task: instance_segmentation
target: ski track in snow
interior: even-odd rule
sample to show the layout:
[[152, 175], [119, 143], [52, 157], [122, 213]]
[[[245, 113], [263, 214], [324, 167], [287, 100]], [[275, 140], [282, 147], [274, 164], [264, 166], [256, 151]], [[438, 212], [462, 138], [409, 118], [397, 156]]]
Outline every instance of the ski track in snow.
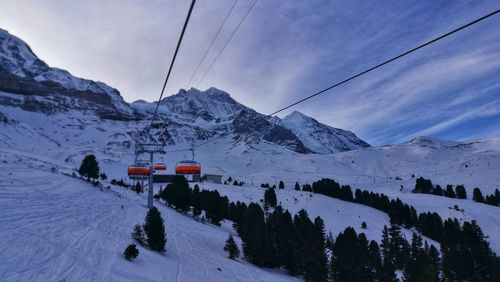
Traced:
[[[0, 126], [0, 222], [5, 228], [0, 231], [0, 277], [8, 281], [40, 280], [155, 281], [286, 281], [295, 279], [275, 270], [260, 269], [242, 260], [228, 260], [222, 248], [229, 233], [236, 235], [231, 228], [219, 227], [201, 223], [158, 204], [166, 223], [167, 233], [167, 252], [161, 255], [140, 247], [140, 256], [133, 262], [125, 261], [122, 256], [123, 249], [131, 243], [130, 232], [135, 224], [143, 222], [146, 211], [144, 197], [119, 188], [101, 191], [81, 180], [65, 176], [60, 173], [70, 174], [86, 154], [95, 154], [103, 171], [112, 179], [126, 179], [126, 167], [133, 162], [133, 140], [129, 132], [138, 132], [145, 125], [140, 122], [124, 122], [97, 120], [91, 115], [78, 112], [49, 115], [24, 111], [18, 108], [0, 106], [0, 111], [11, 120]], [[444, 218], [455, 217], [461, 220], [477, 220], [495, 252], [500, 253], [500, 208], [472, 202], [472, 189], [479, 186], [485, 196], [500, 188], [500, 138], [476, 142], [460, 143], [421, 138], [403, 144], [323, 155], [313, 154], [301, 155], [269, 142], [254, 144], [237, 143], [229, 136], [206, 145], [196, 151], [196, 159], [202, 163], [204, 173], [220, 174], [246, 183], [243, 187], [202, 183], [201, 188], [216, 189], [233, 201], [258, 202], [263, 198], [263, 190], [257, 187], [262, 183], [277, 184], [277, 180], [284, 179], [286, 190], [277, 190], [278, 201], [293, 214], [302, 208], [307, 210], [311, 218], [321, 215], [328, 230], [337, 235], [350, 225], [370, 239], [379, 240], [383, 225], [389, 224], [388, 215], [371, 208], [305, 192], [292, 191], [296, 181], [304, 185], [326, 176], [353, 187], [383, 193], [393, 199], [398, 198], [416, 208], [419, 213], [428, 211], [437, 212]], [[409, 193], [415, 184], [415, 177], [423, 176], [442, 186], [464, 184], [468, 194], [467, 200]], [[187, 151], [170, 153], [164, 158], [168, 168], [167, 173], [171, 173], [177, 161], [185, 159]], [[172, 150], [189, 147], [182, 143], [167, 149]], [[360, 229], [362, 220], [368, 223], [368, 229]], [[407, 238], [411, 238], [411, 230], [403, 229]], [[463, 212], [449, 209], [457, 204]]]
[[293, 281], [297, 279], [273, 270], [260, 269], [246, 262], [229, 260], [222, 248], [229, 233], [221, 228], [198, 222], [159, 203], [154, 204], [160, 209], [166, 224], [167, 242], [167, 251], [162, 255], [139, 246], [140, 256], [132, 262], [126, 261], [123, 257], [122, 253], [126, 245], [133, 242], [130, 238], [130, 232], [136, 223], [143, 222], [146, 211], [145, 204], [146, 198], [120, 188], [102, 191], [78, 179], [57, 174], [9, 165], [0, 165], [0, 224], [6, 227], [0, 230], [0, 275], [2, 281], [204, 281]]

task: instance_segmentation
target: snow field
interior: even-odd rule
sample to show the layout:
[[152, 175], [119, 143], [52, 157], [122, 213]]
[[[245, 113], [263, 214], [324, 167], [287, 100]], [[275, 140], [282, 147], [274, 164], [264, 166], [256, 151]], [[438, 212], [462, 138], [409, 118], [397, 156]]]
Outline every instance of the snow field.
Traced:
[[129, 237], [135, 223], [143, 223], [146, 212], [146, 199], [132, 192], [118, 188], [100, 190], [79, 179], [10, 164], [0, 164], [0, 224], [5, 227], [0, 230], [0, 276], [3, 281], [202, 281], [292, 281], [296, 279], [274, 270], [261, 269], [241, 260], [234, 261], [227, 258], [223, 246], [231, 229], [221, 228], [208, 224], [202, 224], [159, 203], [154, 204], [159, 208], [166, 223], [167, 243], [167, 250], [164, 256], [139, 246], [140, 253], [138, 258], [132, 262], [125, 260], [122, 254], [126, 246], [133, 242]]

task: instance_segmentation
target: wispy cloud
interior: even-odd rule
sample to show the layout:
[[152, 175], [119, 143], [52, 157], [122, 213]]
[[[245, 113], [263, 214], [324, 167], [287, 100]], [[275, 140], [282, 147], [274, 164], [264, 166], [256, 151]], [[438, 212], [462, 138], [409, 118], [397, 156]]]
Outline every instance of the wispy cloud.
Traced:
[[[483, 1], [370, 1], [355, 0], [351, 1], [259, 1], [201, 87], [214, 86], [226, 90], [237, 100], [263, 113], [267, 113], [397, 54], [497, 8], [499, 3], [495, 0]], [[492, 136], [496, 130], [473, 123], [497, 119], [499, 114], [481, 115], [481, 109], [490, 109], [492, 101], [497, 101], [500, 94], [500, 35], [497, 30], [500, 19], [494, 18], [418, 52], [295, 108], [333, 126], [350, 129], [373, 145], [400, 142], [418, 134], [427, 134], [444, 139], [465, 136]], [[157, 98], [189, 3], [185, 1], [92, 0], [63, 2], [56, 0], [18, 0], [15, 5], [7, 1], [0, 2], [0, 26], [26, 40], [38, 55], [52, 65], [67, 69], [77, 75], [105, 82], [119, 89], [127, 102], [139, 99], [153, 100]], [[166, 94], [172, 94], [184, 87], [233, 0], [198, 1]], [[252, 1], [240, 1], [214, 47], [220, 48]], [[208, 55], [208, 61], [215, 56], [215, 52]]]

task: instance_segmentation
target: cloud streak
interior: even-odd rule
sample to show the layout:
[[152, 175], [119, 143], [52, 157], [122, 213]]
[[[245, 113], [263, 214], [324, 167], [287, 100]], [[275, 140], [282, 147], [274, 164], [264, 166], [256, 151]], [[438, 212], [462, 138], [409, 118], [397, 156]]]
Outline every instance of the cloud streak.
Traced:
[[[499, 7], [497, 1], [387, 1], [259, 1], [201, 86], [205, 88], [214, 86], [229, 92], [237, 100], [263, 113], [269, 113], [284, 105], [308, 95]], [[330, 125], [351, 130], [372, 144], [378, 145], [405, 141], [420, 133], [443, 139], [475, 137], [480, 138], [493, 136], [499, 132], [487, 125], [500, 119], [494, 103], [500, 95], [500, 35], [497, 31], [500, 19], [494, 18], [427, 48], [294, 108]], [[0, 1], [0, 26], [27, 41], [36, 53], [51, 65], [66, 69], [78, 76], [103, 81], [119, 89], [127, 101], [143, 99], [152, 101], [158, 97], [188, 6], [188, 1], [138, 0], [99, 0], [61, 2], [56, 0], [18, 0], [15, 5]], [[175, 93], [186, 84], [233, 0], [198, 1], [166, 93]], [[253, 1], [240, 0], [206, 60], [210, 62]], [[203, 64], [199, 73], [203, 73], [208, 64]], [[481, 114], [487, 108], [489, 115]]]

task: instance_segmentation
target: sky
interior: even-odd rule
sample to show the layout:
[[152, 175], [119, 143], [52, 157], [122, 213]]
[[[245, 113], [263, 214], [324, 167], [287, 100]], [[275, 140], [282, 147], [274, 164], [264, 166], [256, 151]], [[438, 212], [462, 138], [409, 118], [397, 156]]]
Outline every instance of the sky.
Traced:
[[[216, 32], [235, 0], [198, 0], [196, 4], [168, 84], [165, 95], [175, 94], [182, 88], [196, 87], [203, 90], [213, 86], [225, 91], [238, 101], [262, 113], [267, 114], [394, 56], [499, 8], [499, 1], [447, 0], [428, 1], [414, 0], [379, 0], [365, 1], [313, 0], [309, 1], [259, 0], [202, 83], [200, 79], [254, 0], [237, 0], [235, 8], [191, 85], [189, 80]], [[474, 140], [500, 136], [500, 13], [493, 17], [377, 70], [279, 114], [281, 118], [295, 109], [333, 127], [350, 130], [373, 146], [405, 142], [419, 135], [448, 140]], [[158, 99], [190, 2], [186, 0], [90, 0], [84, 1], [38, 0], [0, 0], [0, 27], [26, 41], [38, 56], [51, 66], [66, 69], [76, 76], [104, 82], [118, 89], [126, 101], [131, 102], [140, 99], [151, 101]]]

